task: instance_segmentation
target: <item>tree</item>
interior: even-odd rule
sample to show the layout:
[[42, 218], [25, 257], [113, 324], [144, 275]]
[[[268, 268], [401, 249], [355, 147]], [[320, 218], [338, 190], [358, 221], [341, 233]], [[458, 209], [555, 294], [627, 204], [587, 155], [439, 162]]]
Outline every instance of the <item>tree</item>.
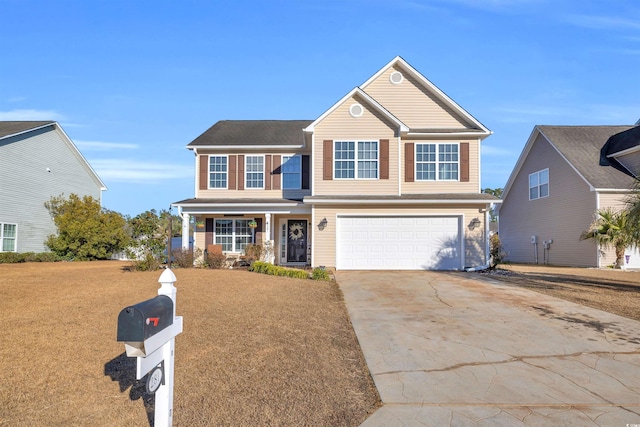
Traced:
[[628, 227], [631, 235], [630, 238], [631, 244], [637, 247], [640, 247], [640, 179], [636, 179], [635, 183], [630, 195], [626, 200], [626, 208], [628, 212]]
[[503, 192], [503, 188], [498, 188], [494, 189], [488, 188], [486, 188], [481, 191], [484, 193], [493, 195], [498, 198], [502, 198]]
[[607, 208], [596, 211], [597, 216], [588, 229], [581, 234], [580, 240], [594, 239], [598, 245], [606, 249], [611, 248], [615, 249], [616, 259], [614, 268], [618, 269], [622, 268], [625, 249], [633, 242], [633, 233], [631, 225], [629, 221], [629, 210], [616, 211], [611, 208]]
[[166, 231], [171, 227], [171, 237], [178, 237], [182, 235], [182, 219], [179, 215], [174, 215], [168, 210], [161, 210], [159, 214], [161, 228]]
[[154, 270], [160, 267], [164, 258], [167, 239], [167, 228], [163, 227], [160, 216], [152, 209], [136, 216], [129, 220], [129, 225], [132, 241], [127, 251], [128, 256], [133, 259], [137, 260], [136, 267], [140, 270]]
[[80, 260], [88, 260], [109, 259], [113, 253], [123, 250], [130, 241], [126, 231], [126, 220], [121, 214], [102, 208], [97, 200], [90, 196], [81, 197], [72, 193], [67, 200], [61, 195], [57, 197], [52, 197], [45, 205], [53, 219], [57, 229], [57, 235], [49, 235], [45, 243], [53, 252], [60, 256]]

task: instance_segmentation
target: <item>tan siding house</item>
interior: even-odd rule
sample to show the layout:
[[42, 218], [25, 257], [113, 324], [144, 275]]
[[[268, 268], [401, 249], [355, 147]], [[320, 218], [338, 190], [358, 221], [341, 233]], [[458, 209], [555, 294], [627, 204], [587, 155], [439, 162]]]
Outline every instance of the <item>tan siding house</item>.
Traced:
[[629, 128], [629, 126], [536, 126], [533, 131], [506, 185], [499, 211], [500, 222], [499, 233], [509, 261], [514, 262], [589, 267], [603, 267], [613, 264], [615, 257], [613, 253], [597, 247], [593, 241], [580, 241], [579, 236], [593, 221], [596, 210], [608, 207], [619, 209], [624, 206], [623, 200], [633, 184], [633, 178], [612, 167], [599, 165], [600, 151], [608, 138]]
[[492, 133], [400, 57], [396, 57], [363, 84], [353, 89], [313, 121], [223, 121], [217, 123], [186, 147], [196, 155], [196, 196], [173, 204], [180, 208], [186, 230], [191, 216], [196, 218], [195, 246], [204, 250], [220, 250], [231, 255], [240, 255], [248, 243], [258, 243], [274, 250], [268, 261], [281, 265], [322, 267], [342, 269], [434, 269], [457, 270], [485, 265], [488, 261], [488, 213], [497, 198], [480, 192], [480, 142]]

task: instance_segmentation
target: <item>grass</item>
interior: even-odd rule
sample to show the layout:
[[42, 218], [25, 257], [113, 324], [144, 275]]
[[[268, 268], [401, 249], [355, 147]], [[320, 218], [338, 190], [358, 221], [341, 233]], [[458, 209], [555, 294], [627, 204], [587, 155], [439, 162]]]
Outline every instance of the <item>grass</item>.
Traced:
[[[346, 311], [341, 293], [335, 283], [266, 276], [243, 271], [186, 269], [174, 269], [177, 280], [177, 314], [184, 317], [184, 332], [176, 338], [174, 421], [175, 426], [239, 425], [311, 425], [355, 426], [364, 421], [380, 404]], [[135, 381], [135, 359], [125, 357], [123, 343], [116, 342], [117, 315], [123, 307], [157, 296], [159, 272], [125, 272], [126, 262], [102, 262], [0, 264], [0, 324], [3, 336], [0, 352], [0, 426], [64, 425], [69, 426], [148, 426], [153, 417], [153, 397], [143, 393], [143, 384]]]

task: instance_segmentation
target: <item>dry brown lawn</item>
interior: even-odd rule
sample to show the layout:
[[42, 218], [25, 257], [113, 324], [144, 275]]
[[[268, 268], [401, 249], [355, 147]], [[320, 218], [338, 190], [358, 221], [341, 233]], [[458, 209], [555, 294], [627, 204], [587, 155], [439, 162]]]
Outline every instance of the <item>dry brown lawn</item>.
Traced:
[[[174, 426], [242, 425], [301, 426], [307, 425], [357, 426], [381, 404], [347, 315], [341, 292], [335, 283], [279, 278], [242, 271], [187, 269], [173, 269], [177, 279], [177, 314], [184, 317], [184, 331], [176, 340]], [[0, 264], [0, 324], [2, 332], [0, 351], [0, 426], [149, 426], [154, 399], [143, 392], [143, 384], [135, 382], [135, 359], [125, 357], [123, 343], [116, 342], [117, 317], [121, 308], [157, 296], [159, 272], [132, 273], [122, 270], [127, 263], [109, 261], [103, 262]]]
[[640, 321], [640, 271], [628, 271], [608, 269], [558, 267], [542, 265], [503, 264], [494, 272], [479, 273], [478, 277], [505, 282], [539, 292]]

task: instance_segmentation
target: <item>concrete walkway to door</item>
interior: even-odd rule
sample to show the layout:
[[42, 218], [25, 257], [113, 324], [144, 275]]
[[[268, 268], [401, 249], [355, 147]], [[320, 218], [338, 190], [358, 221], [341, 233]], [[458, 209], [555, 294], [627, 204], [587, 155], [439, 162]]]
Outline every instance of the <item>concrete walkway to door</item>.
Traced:
[[430, 272], [338, 271], [336, 278], [343, 293], [354, 328], [383, 404], [362, 426], [616, 426], [640, 425], [640, 322], [505, 284], [474, 280], [473, 274]]

